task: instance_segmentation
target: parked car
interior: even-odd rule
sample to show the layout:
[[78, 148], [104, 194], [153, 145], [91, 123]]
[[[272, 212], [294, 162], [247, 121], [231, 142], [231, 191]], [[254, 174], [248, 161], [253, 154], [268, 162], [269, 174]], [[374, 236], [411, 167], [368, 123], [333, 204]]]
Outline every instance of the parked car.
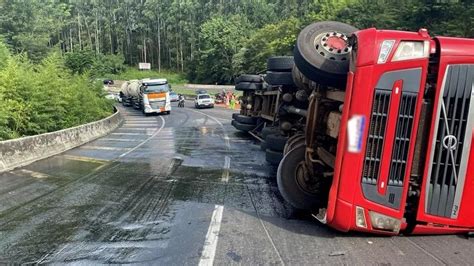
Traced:
[[195, 99], [195, 107], [198, 108], [206, 107], [213, 108], [214, 106], [214, 99], [208, 94], [198, 94]]
[[203, 94], [208, 94], [207, 90], [202, 89], [198, 89], [195, 91], [196, 95]]
[[104, 85], [113, 85], [114, 83], [115, 82], [111, 79], [104, 79], [103, 82]]
[[170, 98], [171, 102], [177, 102], [179, 99], [179, 97], [177, 93], [175, 92], [170, 92]]

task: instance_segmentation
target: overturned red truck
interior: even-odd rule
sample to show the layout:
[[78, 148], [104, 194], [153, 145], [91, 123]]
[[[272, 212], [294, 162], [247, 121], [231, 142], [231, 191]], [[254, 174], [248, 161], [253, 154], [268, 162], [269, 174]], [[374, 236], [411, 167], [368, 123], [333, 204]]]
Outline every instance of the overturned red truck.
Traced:
[[[382, 234], [436, 234], [465, 233], [474, 230], [474, 150], [473, 145], [474, 107], [474, 39], [431, 37], [425, 29], [414, 32], [371, 29], [358, 30], [346, 24], [335, 22], [320, 22], [308, 26], [299, 34], [294, 53], [293, 76], [297, 85], [308, 92], [308, 108], [304, 113], [304, 130], [289, 132], [284, 154], [278, 168], [277, 183], [283, 198], [296, 208], [313, 211], [318, 220], [339, 231], [361, 231]], [[336, 124], [337, 134], [328, 134], [328, 127], [333, 132]]]

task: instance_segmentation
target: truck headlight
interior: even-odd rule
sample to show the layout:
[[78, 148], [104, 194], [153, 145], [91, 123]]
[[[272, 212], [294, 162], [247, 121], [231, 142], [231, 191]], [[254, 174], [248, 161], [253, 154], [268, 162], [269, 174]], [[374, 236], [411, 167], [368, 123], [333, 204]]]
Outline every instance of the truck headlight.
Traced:
[[392, 49], [395, 42], [395, 40], [384, 40], [382, 44], [380, 50], [377, 63], [380, 64], [382, 64], [386, 62], [390, 54]]
[[369, 210], [369, 214], [373, 228], [384, 230], [392, 231], [398, 233], [400, 229], [401, 225], [401, 220], [390, 217], [376, 212], [370, 211]]
[[425, 58], [429, 57], [429, 50], [430, 46], [429, 41], [401, 41], [393, 57], [392, 61], [399, 61], [413, 59]]
[[367, 228], [367, 226], [365, 214], [364, 208], [357, 206], [356, 207], [356, 226], [359, 227], [363, 228]]

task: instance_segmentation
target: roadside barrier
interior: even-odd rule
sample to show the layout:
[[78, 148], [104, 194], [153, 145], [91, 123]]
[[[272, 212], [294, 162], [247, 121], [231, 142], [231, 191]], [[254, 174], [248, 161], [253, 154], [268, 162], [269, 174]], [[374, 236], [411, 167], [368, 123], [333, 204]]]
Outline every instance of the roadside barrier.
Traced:
[[0, 142], [0, 173], [9, 170], [29, 164], [38, 160], [44, 159], [48, 157], [53, 156], [91, 141], [108, 134], [119, 126], [123, 120], [120, 112], [116, 109], [115, 113], [104, 119], [86, 124], [53, 132], [38, 135], [3, 141]]

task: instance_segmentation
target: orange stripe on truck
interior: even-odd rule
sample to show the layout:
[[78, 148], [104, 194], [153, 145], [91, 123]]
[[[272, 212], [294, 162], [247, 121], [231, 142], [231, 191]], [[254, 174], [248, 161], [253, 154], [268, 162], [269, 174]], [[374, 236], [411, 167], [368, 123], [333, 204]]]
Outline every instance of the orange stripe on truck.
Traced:
[[164, 98], [166, 97], [166, 93], [151, 93], [147, 95], [149, 99]]

